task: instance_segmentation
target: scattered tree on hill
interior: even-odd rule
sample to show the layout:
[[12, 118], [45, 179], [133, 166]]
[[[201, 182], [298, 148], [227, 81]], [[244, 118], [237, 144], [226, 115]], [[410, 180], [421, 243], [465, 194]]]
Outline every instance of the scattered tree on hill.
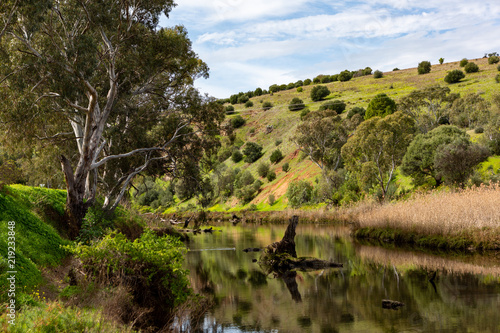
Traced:
[[243, 153], [245, 156], [245, 162], [248, 163], [252, 163], [256, 161], [263, 155], [262, 151], [263, 147], [256, 143], [252, 142], [247, 142], [244, 149], [243, 148]]
[[450, 109], [449, 119], [451, 124], [461, 127], [473, 128], [486, 125], [490, 116], [490, 103], [489, 103], [477, 93], [467, 93], [466, 95], [454, 101]]
[[263, 102], [262, 106], [263, 110], [267, 111], [268, 110], [272, 108], [273, 106], [273, 104], [271, 102], [267, 101], [265, 102]]
[[305, 79], [304, 82], [305, 87], [306, 86], [311, 84], [312, 83], [311, 79]]
[[460, 61], [460, 67], [465, 67], [467, 65], [468, 61], [468, 59], [464, 58]]
[[312, 200], [313, 187], [310, 183], [304, 180], [300, 180], [296, 181], [292, 181], [288, 186], [286, 194], [287, 196], [289, 205], [293, 208], [298, 208], [302, 206], [311, 202]]
[[282, 165], [282, 169], [285, 173], [289, 171], [290, 169], [289, 163], [287, 162]]
[[261, 96], [263, 94], [263, 90], [259, 87], [254, 91], [254, 95], [257, 96]]
[[[215, 138], [224, 115], [223, 107], [214, 100], [203, 97], [193, 87], [192, 83], [196, 78], [208, 76], [208, 67], [193, 53], [186, 29], [181, 26], [162, 29], [158, 27], [160, 15], [169, 13], [175, 4], [170, 0], [161, 0], [153, 2], [43, 1], [25, 11], [23, 2], [17, 2], [21, 7], [0, 8], [2, 17], [11, 19], [1, 32], [2, 65], [0, 79], [5, 84], [0, 90], [2, 132], [9, 133], [9, 140], [26, 143], [27, 150], [43, 151], [43, 147], [51, 146], [72, 154], [61, 156], [60, 160], [67, 186], [67, 212], [69, 234], [76, 237], [88, 207], [94, 204], [98, 191], [105, 198], [104, 205], [109, 211], [116, 208], [135, 175], [153, 168], [164, 173], [173, 173], [187, 158], [199, 160], [205, 151], [213, 150], [217, 142]], [[12, 15], [5, 16], [5, 10], [12, 10]], [[30, 126], [26, 128], [26, 119], [30, 119]]]
[[396, 112], [383, 118], [378, 117], [374, 117], [363, 122], [358, 126], [354, 134], [342, 148], [342, 158], [344, 159], [347, 169], [359, 175], [361, 179], [375, 179], [382, 192], [382, 196], [385, 198], [396, 169], [400, 164], [413, 137], [415, 130], [415, 124], [412, 118], [400, 112]]
[[456, 69], [451, 71], [445, 76], [444, 81], [450, 84], [456, 83], [460, 81], [461, 79], [465, 78], [465, 74], [460, 70]]
[[239, 162], [243, 159], [243, 155], [239, 150], [235, 150], [235, 152], [234, 150], [231, 156], [231, 158], [234, 163], [238, 163]]
[[225, 107], [226, 114], [229, 114], [227, 115], [232, 114], [233, 114], [235, 110], [233, 105], [229, 105]]
[[376, 70], [373, 75], [375, 79], [382, 78], [383, 76], [383, 72], [378, 70]]
[[243, 126], [246, 122], [244, 118], [240, 115], [237, 115], [231, 119], [231, 123], [233, 128], [239, 128]]
[[380, 93], [375, 96], [370, 102], [367, 108], [365, 115], [365, 119], [369, 119], [376, 116], [380, 117], [384, 117], [395, 112], [396, 110], [396, 102], [384, 93]]
[[370, 67], [366, 67], [363, 71], [363, 73], [366, 77], [366, 75], [371, 75], [372, 73], [372, 69]]
[[260, 162], [257, 167], [257, 173], [258, 173], [260, 177], [265, 178], [269, 172], [270, 171], [270, 167], [269, 163], [264, 162]]
[[478, 65], [473, 62], [469, 62], [464, 68], [465, 72], [468, 73], [472, 73], [480, 71]]
[[325, 86], [321, 85], [317, 86], [315, 86], [311, 89], [310, 96], [313, 101], [319, 101], [323, 99], [330, 94], [330, 93], [329, 89]]
[[336, 170], [340, 164], [341, 158], [341, 149], [347, 140], [347, 132], [340, 117], [333, 111], [326, 110], [324, 111], [317, 111], [310, 114], [303, 122], [299, 124], [292, 140], [302, 152], [304, 152], [325, 174], [327, 170]]
[[439, 60], [439, 63], [442, 64], [444, 63], [444, 58], [441, 57]]
[[254, 105], [254, 103], [253, 102], [249, 100], [249, 101], [246, 102], [245, 105], [246, 108], [253, 107]]
[[276, 179], [276, 173], [274, 171], [270, 171], [267, 175], [266, 177], [269, 182], [271, 182]]
[[364, 119], [366, 111], [364, 108], [356, 106], [349, 110], [349, 111], [347, 114], [347, 119], [351, 119], [354, 115], [358, 114], [359, 115]]
[[448, 123], [449, 110], [452, 104], [460, 95], [451, 92], [450, 88], [437, 85], [433, 86], [430, 86], [423, 89], [413, 91], [406, 96], [400, 99], [398, 107], [402, 112], [412, 117], [416, 122], [418, 128], [424, 133], [429, 131], [441, 124]]
[[488, 64], [495, 64], [499, 62], [500, 60], [499, 56], [497, 55], [493, 55], [488, 58]]
[[418, 134], [409, 146], [407, 151], [403, 159], [401, 169], [404, 175], [412, 177], [414, 184], [418, 186], [428, 182], [431, 178], [437, 188], [442, 182], [442, 175], [437, 170], [434, 164], [436, 153], [439, 147], [450, 143], [459, 138], [468, 138], [468, 135], [462, 130], [454, 126], [446, 125], [442, 125], [424, 134]]
[[319, 108], [320, 111], [326, 110], [330, 110], [334, 111], [338, 114], [340, 114], [345, 111], [346, 105], [347, 104], [343, 101], [339, 100], [335, 100], [333, 101], [328, 101], [322, 104]]
[[423, 61], [418, 64], [418, 74], [426, 74], [430, 72], [431, 70], [431, 63], [428, 61]]
[[338, 81], [339, 81], [343, 82], [348, 81], [352, 79], [353, 75], [350, 70], [345, 70], [338, 74]]
[[288, 107], [290, 111], [298, 111], [305, 108], [305, 105], [303, 101], [299, 98], [298, 97], [294, 97], [291, 101]]
[[273, 151], [270, 157], [270, 162], [273, 163], [277, 163], [283, 159], [283, 155], [281, 151], [282, 150], [277, 149]]

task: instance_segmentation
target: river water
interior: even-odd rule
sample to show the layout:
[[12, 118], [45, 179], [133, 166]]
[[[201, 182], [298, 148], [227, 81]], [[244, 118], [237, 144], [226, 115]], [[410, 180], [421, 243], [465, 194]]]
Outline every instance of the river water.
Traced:
[[[191, 332], [435, 332], [500, 332], [500, 261], [498, 254], [489, 256], [449, 254], [433, 254], [417, 251], [358, 244], [350, 238], [348, 229], [344, 227], [304, 224], [299, 223], [295, 239], [297, 255], [335, 261], [344, 264], [343, 268], [334, 268], [314, 271], [290, 273], [285, 277], [265, 273], [255, 261], [260, 256], [260, 252], [243, 252], [247, 248], [262, 248], [282, 238], [287, 225], [249, 225], [245, 226], [219, 225], [216, 232], [192, 236], [186, 262], [193, 288], [213, 301], [213, 307]], [[382, 308], [382, 300], [391, 300], [405, 303], [398, 310]]]

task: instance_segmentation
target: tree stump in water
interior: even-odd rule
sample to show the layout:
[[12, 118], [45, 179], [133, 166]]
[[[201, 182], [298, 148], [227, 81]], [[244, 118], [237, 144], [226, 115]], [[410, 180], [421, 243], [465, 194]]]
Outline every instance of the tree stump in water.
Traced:
[[298, 216], [294, 215], [290, 220], [290, 222], [281, 241], [273, 243], [266, 248], [265, 251], [270, 254], [275, 254], [279, 255], [283, 254], [287, 254], [293, 257], [293, 258], [297, 258], [294, 239], [296, 232], [295, 230], [298, 224]]

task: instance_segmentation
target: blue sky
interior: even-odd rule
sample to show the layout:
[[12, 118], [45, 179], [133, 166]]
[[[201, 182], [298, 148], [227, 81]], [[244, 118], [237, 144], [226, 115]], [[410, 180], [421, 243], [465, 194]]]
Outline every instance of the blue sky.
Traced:
[[423, 59], [435, 64], [441, 56], [447, 62], [481, 57], [488, 52], [500, 52], [500, 0], [484, 0], [480, 2], [467, 0], [362, 0], [358, 1], [286, 0], [177, 0], [177, 6], [170, 14], [170, 18], [162, 20], [161, 26], [184, 25], [187, 29], [195, 51], [210, 68], [210, 79], [198, 79], [195, 85], [204, 93], [220, 98], [225, 98], [241, 91], [245, 92], [259, 87], [266, 89], [273, 84], [282, 84], [315, 77], [320, 74], [335, 74], [345, 69], [354, 70], [368, 66], [375, 70], [389, 71], [396, 67], [400, 69], [414, 67]]

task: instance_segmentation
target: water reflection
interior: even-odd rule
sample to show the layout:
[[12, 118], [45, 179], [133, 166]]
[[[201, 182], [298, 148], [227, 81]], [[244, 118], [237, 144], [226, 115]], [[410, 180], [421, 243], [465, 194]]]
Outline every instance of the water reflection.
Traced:
[[[299, 224], [295, 239], [298, 256], [307, 256], [344, 263], [344, 268], [327, 269], [309, 272], [290, 272], [282, 276], [266, 275], [253, 260], [260, 256], [260, 252], [242, 252], [247, 248], [262, 247], [282, 239], [286, 225], [256, 226], [233, 226], [221, 227], [222, 232], [193, 237], [187, 262], [193, 289], [212, 296], [215, 305], [203, 322], [201, 332], [426, 332], [500, 332], [500, 319], [498, 312], [500, 301], [500, 270], [497, 259], [478, 256], [460, 257], [456, 256], [448, 257], [415, 252], [384, 249], [379, 247], [355, 244], [349, 239], [349, 229], [334, 227]], [[397, 311], [382, 309], [382, 299], [396, 300], [406, 304]], [[429, 281], [435, 271], [433, 283]]]

